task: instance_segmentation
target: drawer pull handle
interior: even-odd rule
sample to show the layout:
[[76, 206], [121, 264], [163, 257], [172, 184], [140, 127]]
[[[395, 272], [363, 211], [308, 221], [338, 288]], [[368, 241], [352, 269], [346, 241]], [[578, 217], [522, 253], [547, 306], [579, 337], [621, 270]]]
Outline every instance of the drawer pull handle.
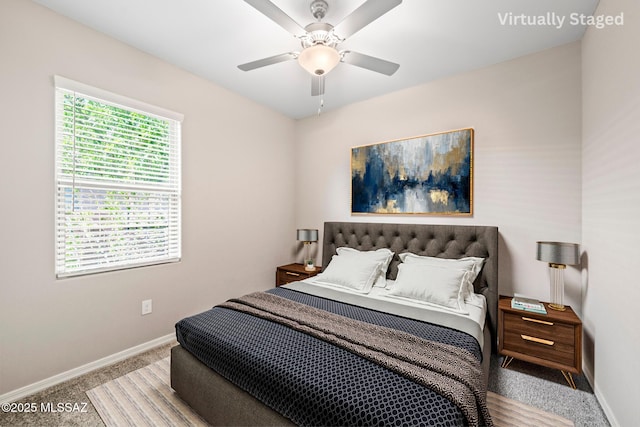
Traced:
[[535, 319], [527, 317], [522, 317], [522, 320], [532, 322], [553, 326], [554, 324], [555, 323], [536, 319]]
[[298, 273], [288, 272], [284, 272], [287, 274], [285, 275], [293, 276], [297, 277], [301, 275]]
[[547, 340], [535, 337], [533, 337], [526, 335], [521, 335], [522, 340], [530, 341], [550, 346], [554, 346], [554, 341]]

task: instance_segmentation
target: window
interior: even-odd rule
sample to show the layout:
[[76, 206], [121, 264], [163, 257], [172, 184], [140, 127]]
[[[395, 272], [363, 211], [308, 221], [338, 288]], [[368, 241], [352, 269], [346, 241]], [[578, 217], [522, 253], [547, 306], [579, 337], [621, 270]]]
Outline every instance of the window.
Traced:
[[181, 141], [181, 115], [57, 76], [55, 80], [56, 92], [56, 277], [65, 277], [162, 263], [179, 261], [181, 256], [181, 178], [180, 163]]

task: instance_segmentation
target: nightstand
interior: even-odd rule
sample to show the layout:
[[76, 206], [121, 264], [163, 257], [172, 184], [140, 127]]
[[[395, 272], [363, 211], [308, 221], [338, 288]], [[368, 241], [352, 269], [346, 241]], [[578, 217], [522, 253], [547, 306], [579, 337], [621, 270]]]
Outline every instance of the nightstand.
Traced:
[[294, 263], [277, 267], [276, 276], [276, 286], [280, 286], [288, 283], [305, 279], [316, 275], [322, 271], [321, 267], [316, 267], [315, 271], [307, 271], [303, 264]]
[[582, 322], [572, 309], [567, 305], [565, 311], [557, 311], [552, 309], [544, 302], [547, 314], [539, 314], [511, 308], [511, 297], [500, 297], [498, 311], [498, 352], [505, 357], [501, 367], [506, 368], [513, 358], [560, 370], [566, 380], [572, 388], [576, 387], [571, 373], [581, 374]]

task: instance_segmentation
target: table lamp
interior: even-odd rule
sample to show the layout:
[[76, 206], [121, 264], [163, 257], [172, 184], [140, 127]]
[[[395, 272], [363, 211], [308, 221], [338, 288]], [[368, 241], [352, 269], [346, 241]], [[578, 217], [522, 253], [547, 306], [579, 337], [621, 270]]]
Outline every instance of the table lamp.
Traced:
[[310, 271], [315, 271], [314, 260], [310, 256], [309, 252], [311, 243], [318, 241], [318, 229], [297, 229], [297, 240], [304, 242], [305, 251], [305, 255], [304, 262], [305, 270]]
[[547, 305], [552, 309], [560, 311], [564, 311], [565, 307], [563, 303], [564, 291], [564, 271], [567, 265], [574, 265], [579, 263], [579, 245], [574, 243], [554, 242], [549, 242], [539, 241], [537, 244], [537, 260], [541, 261], [548, 262], [550, 278], [550, 289], [551, 303]]

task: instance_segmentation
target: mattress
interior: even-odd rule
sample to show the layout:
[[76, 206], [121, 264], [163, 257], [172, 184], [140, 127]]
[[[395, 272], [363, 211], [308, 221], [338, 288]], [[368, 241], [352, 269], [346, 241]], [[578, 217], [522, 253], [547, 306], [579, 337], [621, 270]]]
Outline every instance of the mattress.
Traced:
[[[468, 422], [462, 410], [451, 401], [431, 389], [389, 369], [345, 349], [278, 323], [227, 308], [215, 307], [208, 311], [182, 320], [176, 325], [177, 339], [184, 348], [204, 364], [266, 405], [298, 425], [462, 425]], [[482, 356], [481, 344], [474, 334], [399, 314], [386, 312], [375, 302], [376, 308], [363, 306], [352, 300], [346, 302], [297, 289], [277, 288], [267, 292], [299, 303], [362, 322], [404, 332], [423, 339], [454, 346], [471, 355], [480, 363]], [[440, 313], [437, 317], [448, 317]]]

